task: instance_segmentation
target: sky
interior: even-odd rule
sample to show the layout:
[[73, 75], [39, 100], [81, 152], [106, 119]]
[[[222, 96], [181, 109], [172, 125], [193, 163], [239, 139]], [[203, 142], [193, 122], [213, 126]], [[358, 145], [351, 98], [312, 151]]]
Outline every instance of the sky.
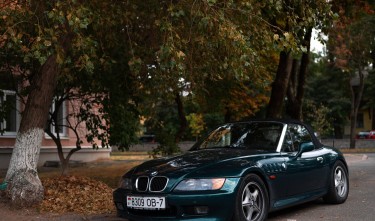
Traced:
[[323, 53], [323, 52], [325, 48], [325, 47], [322, 43], [317, 40], [318, 34], [319, 34], [318, 30], [314, 29], [313, 30], [311, 41], [311, 51], [315, 52], [316, 53]]

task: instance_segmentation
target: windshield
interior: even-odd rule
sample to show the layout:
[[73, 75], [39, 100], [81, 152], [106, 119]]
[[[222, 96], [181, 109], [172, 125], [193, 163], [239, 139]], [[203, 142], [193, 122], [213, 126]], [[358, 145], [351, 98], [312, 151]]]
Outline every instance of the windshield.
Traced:
[[275, 122], [251, 122], [247, 123], [232, 123], [224, 125], [211, 132], [207, 137], [192, 148], [194, 150], [210, 148], [235, 148], [257, 150], [272, 151], [276, 151], [279, 142], [283, 127], [283, 124]]

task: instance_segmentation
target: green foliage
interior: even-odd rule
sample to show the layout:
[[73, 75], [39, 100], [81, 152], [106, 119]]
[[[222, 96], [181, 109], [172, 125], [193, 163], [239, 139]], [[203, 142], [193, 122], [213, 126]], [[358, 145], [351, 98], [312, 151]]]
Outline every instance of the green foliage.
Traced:
[[[310, 74], [307, 79], [305, 94], [305, 107], [311, 105], [310, 112], [314, 105], [316, 110], [320, 107], [328, 108], [329, 112], [321, 112], [326, 114], [325, 119], [338, 131], [335, 131], [335, 136], [339, 138], [342, 137], [343, 127], [347, 121], [350, 111], [350, 93], [349, 88], [344, 86], [349, 84], [349, 76], [343, 75], [342, 71], [331, 64], [327, 57], [320, 57], [314, 53], [309, 70]], [[310, 113], [308, 109], [304, 111], [304, 116], [309, 116], [315, 112]], [[311, 121], [314, 119], [310, 117], [307, 118]], [[341, 129], [337, 129], [336, 127], [341, 127]]]
[[[138, 123], [138, 112], [136, 106], [136, 100], [133, 83], [135, 80], [128, 68], [129, 44], [123, 30], [126, 25], [128, 13], [124, 17], [124, 11], [129, 11], [126, 4], [114, 4], [118, 1], [70, 1], [40, 1], [22, 2], [14, 8], [5, 6], [0, 12], [0, 49], [0, 67], [7, 67], [18, 66], [20, 71], [16, 73], [23, 77], [16, 79], [15, 85], [25, 86], [34, 74], [39, 71], [45, 60], [54, 55], [59, 66], [59, 76], [55, 96], [60, 97], [67, 101], [76, 100], [81, 106], [68, 116], [76, 119], [77, 124], [81, 124], [84, 119], [87, 131], [86, 138], [95, 148], [99, 145], [103, 147], [113, 144], [128, 148], [130, 144], [136, 142], [135, 134]], [[30, 87], [22, 87], [20, 94], [27, 95]], [[70, 129], [74, 129], [74, 125], [66, 124]], [[77, 144], [82, 142], [78, 139]]]
[[[351, 90], [351, 102], [349, 118], [350, 120], [350, 148], [355, 148], [355, 141], [357, 117], [359, 109], [363, 106], [362, 101], [365, 83], [367, 75], [366, 71], [373, 68], [374, 61], [373, 50], [374, 52], [375, 34], [374, 28], [375, 23], [374, 8], [374, 1], [355, 1], [351, 4], [347, 4], [340, 1], [332, 1], [334, 6], [339, 15], [338, 19], [330, 29], [329, 34], [328, 49], [332, 60], [337, 68], [341, 69], [346, 78], [350, 78], [350, 85], [348, 80], [347, 88]], [[354, 82], [358, 80], [358, 84]]]
[[[125, 1], [105, 0], [81, 1], [70, 0], [66, 1], [31, 1], [16, 10], [8, 9], [0, 11], [0, 43], [1, 53], [0, 66], [7, 65], [11, 66], [20, 65], [21, 70], [31, 70], [22, 77], [22, 82], [27, 82], [31, 75], [38, 70], [49, 56], [55, 55], [60, 66], [58, 84], [56, 94], [65, 94], [68, 98], [76, 99], [77, 93], [85, 101], [77, 118], [86, 120], [89, 132], [88, 141], [102, 140], [102, 145], [115, 144], [127, 148], [136, 141], [134, 134], [138, 131], [139, 115], [145, 116], [161, 145], [160, 151], [166, 154], [173, 152], [175, 145], [172, 141], [178, 130], [179, 123], [174, 102], [176, 94], [190, 94], [183, 102], [193, 102], [195, 111], [186, 109], [187, 114], [193, 113], [203, 117], [207, 130], [223, 122], [225, 114], [234, 120], [255, 115], [267, 102], [271, 85], [278, 62], [278, 53], [282, 50], [292, 50], [297, 54], [305, 51], [301, 43], [301, 33], [308, 27], [323, 27], [332, 16], [328, 2], [323, 0], [285, 1], [276, 0], [265, 2], [253, 0], [242, 0], [230, 1], [216, 0], [194, 1], [190, 0], [172, 1], [157, 0], [143, 1]], [[195, 126], [194, 135], [202, 133], [202, 128]], [[27, 94], [28, 88], [24, 88], [22, 93]], [[199, 125], [204, 125], [199, 116]]]
[[189, 124], [189, 127], [191, 130], [192, 135], [195, 136], [198, 140], [198, 138], [204, 130], [205, 128], [205, 123], [202, 114], [190, 113], [192, 114], [187, 115], [186, 117]]
[[224, 123], [224, 118], [223, 114], [219, 113], [212, 112], [204, 114], [204, 120], [206, 127], [205, 135], [206, 134], [207, 134], [213, 130], [220, 125]]
[[157, 132], [156, 135], [159, 145], [151, 151], [149, 151], [149, 154], [155, 158], [155, 157], [160, 156], [169, 156], [179, 152], [181, 150], [180, 149], [176, 143], [173, 135], [172, 137], [168, 132], [163, 130], [164, 131]]
[[176, 110], [173, 105], [162, 101], [162, 105], [158, 105], [154, 110], [150, 118], [146, 120], [145, 125], [148, 129], [148, 132], [155, 134], [155, 139], [159, 144], [157, 148], [154, 149], [149, 153], [153, 156], [161, 155], [164, 156], [173, 154], [180, 151], [178, 146], [175, 141], [175, 135], [178, 130], [178, 120]]
[[309, 100], [305, 100], [304, 105], [305, 116], [304, 121], [308, 123], [313, 127], [316, 132], [318, 132], [321, 137], [331, 137], [334, 135], [333, 126], [333, 120], [330, 116], [329, 114], [331, 110], [323, 105], [318, 105], [313, 102], [313, 101]]
[[134, 134], [139, 131], [140, 126], [139, 122], [139, 118], [137, 114], [137, 110], [132, 110], [132, 105], [124, 105], [113, 103], [108, 111], [110, 118], [110, 127], [108, 128], [108, 132], [110, 136], [110, 144], [118, 146], [120, 148], [128, 150], [130, 145], [138, 142], [138, 138]]
[[335, 25], [330, 34], [330, 43], [331, 51], [335, 56], [335, 65], [344, 71], [354, 76], [355, 71], [362, 71], [370, 65], [373, 61], [373, 49], [375, 42], [374, 38], [375, 32], [373, 28], [375, 24], [375, 15], [371, 14], [369, 15], [365, 14], [360, 16], [359, 18], [351, 18], [343, 16]]

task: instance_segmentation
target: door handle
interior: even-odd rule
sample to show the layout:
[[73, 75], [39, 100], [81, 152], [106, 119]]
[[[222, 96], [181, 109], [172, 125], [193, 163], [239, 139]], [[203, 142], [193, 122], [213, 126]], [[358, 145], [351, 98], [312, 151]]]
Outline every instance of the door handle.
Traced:
[[323, 157], [317, 157], [317, 161], [320, 163], [323, 163]]

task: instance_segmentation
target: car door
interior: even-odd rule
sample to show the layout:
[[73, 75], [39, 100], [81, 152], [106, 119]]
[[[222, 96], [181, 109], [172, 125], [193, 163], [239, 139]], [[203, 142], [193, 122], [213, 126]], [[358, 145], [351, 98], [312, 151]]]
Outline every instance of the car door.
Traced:
[[313, 150], [306, 152], [299, 156], [298, 155], [299, 147], [301, 143], [310, 142], [313, 144], [311, 135], [307, 129], [303, 125], [295, 124], [288, 125], [287, 131], [282, 148], [281, 150], [285, 157], [287, 184], [287, 195], [290, 196], [298, 195], [306, 192], [313, 191], [325, 187], [329, 169], [327, 156], [322, 148], [313, 147], [315, 148]]

